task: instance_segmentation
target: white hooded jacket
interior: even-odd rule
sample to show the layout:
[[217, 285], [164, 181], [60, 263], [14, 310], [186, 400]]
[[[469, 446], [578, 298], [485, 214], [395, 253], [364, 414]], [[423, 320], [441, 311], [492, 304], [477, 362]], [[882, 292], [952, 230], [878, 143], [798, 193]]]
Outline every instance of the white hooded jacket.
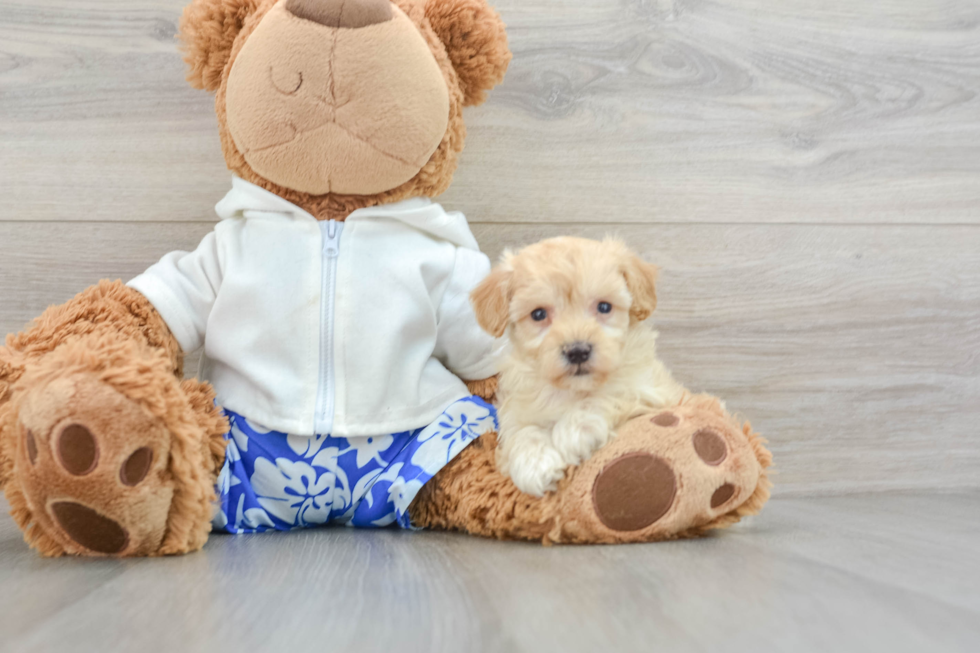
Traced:
[[490, 260], [481, 253], [464, 217], [424, 198], [356, 210], [343, 222], [321, 221], [286, 200], [236, 177], [231, 191], [215, 208], [221, 220], [194, 252], [172, 252], [127, 284], [142, 293], [160, 313], [186, 354], [205, 347], [201, 376], [214, 384], [219, 404], [265, 427], [295, 435], [332, 434], [336, 436], [378, 435], [406, 431], [429, 425], [449, 404], [469, 394], [463, 380], [485, 379], [495, 373], [492, 358], [494, 340], [477, 326], [468, 295], [490, 270]]

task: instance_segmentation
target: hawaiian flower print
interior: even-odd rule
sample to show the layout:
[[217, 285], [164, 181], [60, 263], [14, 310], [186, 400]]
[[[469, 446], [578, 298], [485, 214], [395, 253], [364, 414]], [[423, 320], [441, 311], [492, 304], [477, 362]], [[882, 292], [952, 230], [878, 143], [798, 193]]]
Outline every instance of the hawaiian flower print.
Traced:
[[385, 435], [383, 436], [373, 436], [362, 438], [347, 439], [350, 443], [352, 440], [359, 441], [351, 444], [351, 449], [356, 450], [356, 464], [358, 468], [366, 467], [372, 459], [379, 464], [384, 466], [385, 462], [380, 454], [390, 448], [394, 441], [394, 435]]
[[432, 425], [413, 431], [380, 436], [341, 438], [324, 435], [304, 437], [266, 430], [234, 412], [226, 410], [231, 426], [227, 439], [226, 461], [217, 483], [220, 505], [213, 523], [215, 529], [236, 533], [309, 527], [334, 522], [361, 527], [384, 526], [394, 523], [410, 529], [408, 508], [422, 486], [472, 440], [497, 427], [494, 408], [474, 396], [454, 402]]
[[488, 410], [485, 404], [469, 403], [457, 411], [446, 411], [437, 422], [422, 430], [418, 437], [419, 446], [412, 458], [412, 463], [426, 471], [430, 477], [440, 470], [474, 439], [480, 435], [496, 428], [496, 415], [492, 408]]
[[271, 515], [286, 523], [302, 527], [325, 523], [329, 517], [335, 480], [331, 473], [325, 473], [319, 476], [313, 467], [303, 462], [294, 462], [284, 458], [278, 458], [274, 463], [261, 457], [256, 462], [251, 482], [259, 504]]

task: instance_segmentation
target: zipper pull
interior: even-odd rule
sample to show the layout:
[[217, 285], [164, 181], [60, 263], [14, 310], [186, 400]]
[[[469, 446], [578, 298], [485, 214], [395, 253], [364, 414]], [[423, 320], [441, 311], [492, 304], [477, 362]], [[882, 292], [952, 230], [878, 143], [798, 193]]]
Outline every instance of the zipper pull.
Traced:
[[328, 258], [333, 258], [337, 257], [339, 253], [338, 242], [338, 222], [335, 220], [331, 220], [327, 223], [326, 238], [324, 244], [324, 253]]

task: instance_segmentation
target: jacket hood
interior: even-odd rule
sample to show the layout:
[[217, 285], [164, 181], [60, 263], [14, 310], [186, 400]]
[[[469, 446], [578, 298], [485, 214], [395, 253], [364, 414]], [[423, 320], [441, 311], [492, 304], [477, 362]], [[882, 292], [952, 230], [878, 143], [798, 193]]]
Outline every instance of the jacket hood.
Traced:
[[[439, 239], [447, 241], [459, 247], [479, 251], [479, 247], [463, 214], [458, 212], [446, 212], [441, 205], [425, 197], [418, 197], [390, 204], [357, 209], [346, 218], [345, 223], [363, 219], [387, 219], [399, 221]], [[258, 213], [268, 216], [272, 214], [317, 220], [314, 216], [290, 202], [258, 186], [235, 176], [232, 180], [232, 189], [214, 208], [221, 219], [248, 218]]]

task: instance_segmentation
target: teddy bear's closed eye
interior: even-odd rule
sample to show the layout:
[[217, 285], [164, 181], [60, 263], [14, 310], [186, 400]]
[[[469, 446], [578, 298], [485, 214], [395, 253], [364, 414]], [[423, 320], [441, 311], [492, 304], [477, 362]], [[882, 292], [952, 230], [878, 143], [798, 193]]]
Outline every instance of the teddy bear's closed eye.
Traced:
[[274, 86], [276, 90], [285, 95], [294, 95], [299, 91], [303, 83], [303, 76], [302, 72], [296, 72], [286, 75], [280, 75], [281, 79], [277, 80], [276, 70], [273, 66], [269, 66], [269, 75], [270, 83]]

